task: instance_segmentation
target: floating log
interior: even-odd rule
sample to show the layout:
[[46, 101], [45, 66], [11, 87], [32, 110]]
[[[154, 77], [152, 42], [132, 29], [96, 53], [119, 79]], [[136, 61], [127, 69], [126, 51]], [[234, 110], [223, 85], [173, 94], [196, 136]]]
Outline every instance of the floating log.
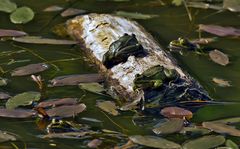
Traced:
[[[199, 99], [202, 100], [209, 100], [208, 94], [204, 90], [201, 85], [188, 74], [179, 67], [176, 61], [170, 54], [171, 53], [165, 51], [143, 27], [136, 22], [122, 17], [106, 14], [89, 14], [87, 15], [77, 16], [75, 19], [69, 20], [66, 24], [68, 33], [76, 40], [80, 42], [80, 46], [85, 52], [87, 57], [94, 63], [98, 66], [100, 72], [106, 76], [106, 81], [107, 87], [110, 91], [111, 95], [116, 98], [130, 102], [137, 103], [144, 97], [146, 93], [142, 90], [134, 90], [134, 79], [137, 74], [141, 74], [148, 69], [157, 65], [160, 65], [167, 69], [175, 69], [179, 76], [181, 80], [181, 85], [177, 84], [173, 85], [173, 92], [178, 91], [178, 85], [183, 88], [184, 91], [179, 91], [183, 94], [183, 92], [189, 92], [188, 94], [194, 98], [193, 100]], [[126, 33], [130, 35], [135, 34], [137, 39], [147, 53], [147, 56], [141, 57], [129, 56], [126, 62], [123, 62], [112, 67], [108, 69], [103, 65], [103, 56], [109, 49], [110, 44], [122, 37]], [[168, 87], [167, 92], [170, 93], [172, 89]], [[184, 99], [187, 100], [192, 100], [190, 99]]]

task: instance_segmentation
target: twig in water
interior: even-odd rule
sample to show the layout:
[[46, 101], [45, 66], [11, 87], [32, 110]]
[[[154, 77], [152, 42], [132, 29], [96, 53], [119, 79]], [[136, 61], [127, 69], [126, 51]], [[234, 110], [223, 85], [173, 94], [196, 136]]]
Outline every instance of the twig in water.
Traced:
[[186, 0], [182, 0], [183, 3], [188, 15], [190, 21], [192, 21], [192, 16], [190, 11], [187, 5]]

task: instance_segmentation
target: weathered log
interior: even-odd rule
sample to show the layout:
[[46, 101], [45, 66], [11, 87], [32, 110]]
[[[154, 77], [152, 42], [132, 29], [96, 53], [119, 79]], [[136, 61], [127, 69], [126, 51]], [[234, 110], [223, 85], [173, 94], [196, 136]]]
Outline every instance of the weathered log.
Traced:
[[[102, 72], [107, 78], [106, 80], [108, 88], [111, 92], [112, 96], [116, 97], [122, 100], [125, 100], [130, 102], [134, 101], [137, 103], [144, 95], [144, 91], [140, 90], [135, 91], [133, 88], [134, 84], [134, 79], [137, 74], [142, 74], [146, 70], [156, 65], [160, 65], [168, 69], [175, 69], [179, 75], [181, 79], [181, 86], [185, 86], [184, 89], [186, 93], [189, 89], [192, 91], [197, 91], [196, 99], [199, 98], [210, 99], [207, 94], [198, 82], [192, 78], [189, 74], [182, 70], [178, 65], [175, 59], [159, 45], [149, 33], [141, 26], [137, 22], [124, 18], [116, 16], [105, 14], [89, 14], [87, 15], [79, 16], [67, 22], [67, 30], [70, 35], [75, 39], [79, 41], [82, 49], [86, 52], [86, 54], [91, 60], [94, 63], [99, 67], [100, 72]], [[145, 57], [141, 57], [129, 56], [126, 62], [121, 63], [114, 66], [108, 69], [102, 64], [103, 56], [109, 49], [110, 44], [119, 39], [125, 33], [130, 34], [135, 34], [138, 41], [148, 53]], [[175, 90], [178, 85], [175, 84]]]

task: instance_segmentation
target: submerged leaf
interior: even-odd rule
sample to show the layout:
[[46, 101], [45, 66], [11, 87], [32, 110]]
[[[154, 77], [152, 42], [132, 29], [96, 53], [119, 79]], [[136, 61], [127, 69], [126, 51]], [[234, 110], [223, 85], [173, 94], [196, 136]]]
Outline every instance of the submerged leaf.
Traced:
[[202, 126], [218, 133], [223, 133], [228, 134], [233, 136], [237, 136], [240, 137], [240, 130], [237, 129], [232, 126], [227, 125], [222, 123], [216, 122], [204, 122], [203, 121]]
[[6, 104], [6, 108], [9, 109], [13, 109], [19, 106], [24, 106], [31, 105], [33, 101], [36, 101], [40, 100], [41, 94], [39, 92], [35, 92], [29, 91], [30, 92], [25, 92], [17, 95], [9, 99]]
[[41, 102], [36, 106], [39, 107], [45, 108], [50, 107], [54, 107], [64, 105], [74, 105], [78, 103], [77, 98], [61, 98], [63, 99], [58, 99], [50, 100]]
[[185, 127], [181, 130], [180, 134], [181, 133], [189, 135], [194, 135], [192, 136], [197, 135], [205, 135], [210, 133], [211, 131], [211, 130], [198, 126], [193, 126], [189, 127]]
[[222, 87], [229, 87], [232, 85], [229, 83], [230, 82], [222, 79], [216, 78], [214, 78], [211, 80], [219, 86]]
[[214, 148], [224, 143], [225, 142], [225, 138], [222, 136], [208, 135], [210, 136], [203, 136], [203, 137], [188, 141], [187, 142], [183, 144], [183, 149], [207, 149]]
[[27, 33], [20, 31], [14, 30], [0, 29], [0, 37], [12, 37], [23, 36], [27, 35]]
[[16, 141], [17, 140], [16, 136], [10, 133], [3, 131], [0, 130], [0, 143], [10, 141]]
[[149, 19], [153, 18], [158, 17], [158, 15], [146, 14], [136, 13], [132, 12], [118, 11], [114, 13], [116, 14], [116, 15], [129, 18], [134, 19]]
[[49, 65], [44, 63], [39, 63], [35, 64], [30, 64], [25, 66], [19, 67], [13, 70], [11, 74], [13, 76], [24, 76], [33, 74], [41, 72], [46, 70], [49, 69]]
[[224, 27], [216, 25], [206, 25], [200, 24], [199, 26], [199, 30], [202, 31], [203, 31], [216, 35], [224, 37], [225, 36], [240, 36], [240, 29], [238, 29], [231, 27]]
[[223, 66], [225, 66], [229, 63], [229, 59], [227, 55], [220, 51], [215, 49], [215, 50], [209, 52], [209, 56], [213, 62], [214, 62]]
[[97, 107], [98, 107], [104, 111], [115, 116], [120, 114], [119, 113], [116, 109], [117, 109], [117, 107], [114, 102], [110, 101], [102, 101], [104, 102], [99, 102], [97, 103]]
[[0, 92], [0, 100], [2, 100], [9, 99], [11, 96], [9, 94], [2, 92]]
[[16, 8], [17, 10], [17, 6], [16, 3], [14, 3], [9, 0], [0, 0], [0, 11], [1, 11], [9, 13], [13, 12]]
[[52, 84], [48, 85], [52, 87], [57, 86], [74, 85], [78, 85], [79, 83], [83, 83], [98, 82], [102, 82], [104, 79], [102, 75], [98, 74], [78, 74], [80, 75], [76, 74], [78, 75], [72, 75], [60, 76], [55, 78], [51, 80], [50, 79], [50, 83]]
[[173, 118], [174, 119], [170, 119], [170, 120], [163, 123], [158, 127], [153, 129], [153, 131], [154, 133], [159, 135], [160, 134], [170, 134], [175, 133], [181, 131], [184, 125], [184, 121], [183, 119]]
[[24, 43], [39, 44], [47, 44], [62, 45], [71, 45], [79, 43], [76, 41], [68, 40], [52, 39], [44, 38], [36, 36], [25, 36], [23, 37], [14, 38], [11, 40], [18, 42]]
[[17, 8], [10, 16], [10, 19], [12, 23], [19, 24], [23, 24], [27, 23], [33, 19], [34, 17], [34, 13], [32, 9], [28, 7], [19, 7], [21, 8]]
[[76, 16], [74, 15], [84, 14], [88, 11], [84, 10], [73, 8], [69, 8], [67, 9], [61, 13], [61, 16], [63, 17]]
[[54, 6], [50, 6], [44, 9], [43, 11], [45, 12], [49, 12], [60, 11], [64, 9], [64, 8], [61, 7], [56, 5], [52, 5]]
[[48, 116], [53, 117], [73, 117], [82, 112], [86, 109], [86, 105], [84, 104], [77, 104], [79, 105], [74, 105], [62, 106], [50, 109], [46, 111], [48, 115]]
[[35, 115], [35, 112], [34, 111], [19, 109], [2, 109], [1, 107], [0, 112], [0, 117], [15, 118], [29, 118]]
[[131, 141], [132, 141], [137, 144], [143, 145], [149, 147], [164, 149], [181, 149], [181, 146], [180, 145], [168, 140], [166, 140], [166, 139], [154, 136], [148, 136], [134, 135], [136, 136], [131, 136], [129, 137]]
[[101, 85], [98, 83], [80, 83], [79, 86], [80, 88], [94, 93], [100, 93], [105, 91], [105, 90], [102, 85]]
[[183, 118], [185, 117], [189, 119], [192, 118], [192, 114], [193, 115], [191, 111], [181, 108], [177, 107], [167, 107], [163, 109], [162, 109], [160, 113], [164, 116], [170, 118]]

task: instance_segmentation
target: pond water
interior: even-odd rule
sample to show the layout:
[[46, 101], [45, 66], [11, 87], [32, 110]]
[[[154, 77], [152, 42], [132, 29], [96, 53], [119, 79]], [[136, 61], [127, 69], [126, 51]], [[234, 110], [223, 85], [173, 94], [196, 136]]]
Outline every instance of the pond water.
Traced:
[[[160, 15], [158, 17], [146, 20], [138, 20], [139, 23], [145, 27], [165, 49], [169, 42], [181, 36], [189, 38], [198, 38], [199, 34], [196, 30], [198, 24], [214, 24], [226, 26], [231, 26], [240, 28], [239, 13], [235, 13], [227, 11], [216, 13], [216, 10], [194, 9], [190, 9], [194, 19], [190, 22], [184, 6], [177, 7], [172, 5], [161, 5], [160, 1], [154, 4], [158, 0], [133, 0], [130, 2], [119, 2], [88, 0], [17, 0], [13, 0], [20, 6], [28, 6], [32, 8], [36, 14], [34, 20], [24, 25], [16, 25], [10, 22], [8, 14], [0, 12], [0, 28], [22, 30], [32, 35], [41, 36], [52, 38], [60, 38], [52, 33], [52, 29], [55, 25], [65, 22], [68, 18], [62, 18], [59, 12], [43, 12], [42, 10], [47, 7], [53, 5], [58, 5], [66, 8], [71, 7], [84, 9], [90, 12], [103, 13], [112, 13], [119, 10]], [[208, 56], [200, 56], [193, 53], [189, 53], [183, 56], [176, 54], [174, 56], [178, 61], [182, 68], [191, 74], [207, 90], [211, 97], [217, 101], [235, 102], [239, 102], [239, 104], [215, 105], [203, 107], [196, 112], [192, 120], [194, 122], [199, 122], [230, 117], [240, 116], [240, 80], [239, 74], [240, 70], [240, 45], [239, 38], [235, 38], [223, 37], [208, 46], [220, 49], [230, 57], [230, 64], [225, 67], [212, 62]], [[5, 87], [1, 87], [1, 91], [6, 91], [13, 95], [27, 91], [38, 91], [36, 84], [34, 84], [30, 77], [11, 77], [9, 71], [17, 67], [40, 62], [49, 61], [57, 67], [53, 67], [49, 70], [40, 74], [46, 81], [58, 76], [70, 74], [79, 74], [97, 72], [95, 68], [89, 65], [82, 53], [80, 48], [76, 46], [34, 45], [36, 44], [22, 44], [10, 41], [0, 41], [0, 52], [26, 50], [25, 52], [8, 56], [0, 56], [0, 65], [5, 73], [1, 72], [0, 76], [10, 79], [9, 84]], [[82, 102], [87, 105], [87, 110], [74, 118], [75, 122], [88, 124], [95, 129], [107, 129], [117, 131], [128, 134], [153, 134], [150, 128], [135, 126], [132, 120], [133, 112], [123, 112], [120, 116], [108, 117], [95, 106], [97, 100], [104, 100], [109, 98], [80, 90], [78, 87], [56, 87], [48, 89], [47, 94], [48, 99], [66, 97], [75, 97], [82, 98]], [[61, 149], [85, 148], [86, 140], [82, 139], [40, 139], [39, 135], [46, 134], [45, 130], [40, 130], [37, 126], [35, 119], [28, 119], [20, 120], [16, 119], [0, 118], [0, 124], [1, 130], [9, 131], [18, 135], [21, 139], [15, 143], [19, 148], [38, 149], [58, 148]], [[231, 82], [232, 87], [220, 87], [212, 82], [212, 77], [222, 78]], [[170, 140], [180, 143], [187, 139], [180, 135], [175, 134], [167, 136]], [[98, 119], [104, 122], [98, 123], [85, 121], [80, 118], [87, 117]], [[0, 145], [0, 148], [15, 148], [8, 142]], [[11, 64], [7, 64], [11, 59], [24, 61]], [[240, 144], [240, 139], [236, 137], [231, 137], [231, 139]], [[202, 37], [214, 37], [214, 35], [202, 33]]]

